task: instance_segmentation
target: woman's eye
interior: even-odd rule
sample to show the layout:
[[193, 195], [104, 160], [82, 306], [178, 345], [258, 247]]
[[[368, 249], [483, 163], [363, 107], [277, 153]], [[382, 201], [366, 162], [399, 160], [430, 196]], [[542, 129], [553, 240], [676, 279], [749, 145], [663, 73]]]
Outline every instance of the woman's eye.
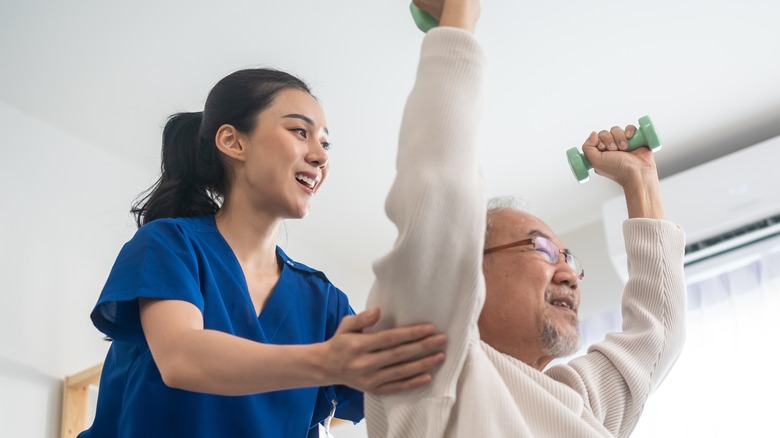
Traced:
[[331, 147], [331, 144], [328, 142], [322, 142], [321, 144], [323, 149], [327, 151], [329, 151]]
[[306, 139], [308, 135], [306, 130], [303, 128], [296, 128], [292, 130], [298, 133], [305, 139]]

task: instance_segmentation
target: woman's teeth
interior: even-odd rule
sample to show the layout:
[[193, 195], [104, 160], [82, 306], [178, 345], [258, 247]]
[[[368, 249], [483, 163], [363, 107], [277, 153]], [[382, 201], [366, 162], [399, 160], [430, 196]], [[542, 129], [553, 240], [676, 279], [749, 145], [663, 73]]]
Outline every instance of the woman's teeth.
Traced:
[[303, 183], [312, 190], [315, 187], [316, 181], [304, 175], [297, 174], [295, 177], [297, 180]]

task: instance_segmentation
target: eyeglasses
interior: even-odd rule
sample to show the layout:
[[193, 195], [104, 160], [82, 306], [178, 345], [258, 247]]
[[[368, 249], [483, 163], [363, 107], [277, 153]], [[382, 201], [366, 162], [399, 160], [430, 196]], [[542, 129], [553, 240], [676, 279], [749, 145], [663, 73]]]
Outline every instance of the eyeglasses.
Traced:
[[559, 254], [564, 254], [566, 263], [569, 267], [574, 270], [580, 280], [584, 277], [584, 270], [580, 261], [572, 254], [567, 250], [562, 250], [553, 242], [549, 239], [541, 236], [537, 236], [526, 239], [485, 249], [482, 254], [486, 254], [515, 247], [529, 245], [533, 245], [534, 250], [544, 254], [547, 261], [553, 264], [557, 263], [559, 259]]

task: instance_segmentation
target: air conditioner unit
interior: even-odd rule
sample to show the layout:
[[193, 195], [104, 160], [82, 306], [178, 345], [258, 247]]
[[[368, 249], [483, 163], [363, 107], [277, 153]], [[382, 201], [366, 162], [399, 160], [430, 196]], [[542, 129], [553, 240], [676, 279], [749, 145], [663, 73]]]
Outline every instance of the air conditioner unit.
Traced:
[[[778, 136], [663, 179], [660, 184], [667, 218], [681, 225], [686, 230], [686, 251], [684, 259], [686, 274], [698, 264], [704, 264], [727, 253], [761, 241], [774, 240], [780, 247], [780, 136]], [[620, 196], [603, 203], [603, 221], [606, 235], [608, 252], [619, 276], [623, 281], [627, 280], [627, 259], [622, 231], [622, 222], [628, 217], [624, 198]]]

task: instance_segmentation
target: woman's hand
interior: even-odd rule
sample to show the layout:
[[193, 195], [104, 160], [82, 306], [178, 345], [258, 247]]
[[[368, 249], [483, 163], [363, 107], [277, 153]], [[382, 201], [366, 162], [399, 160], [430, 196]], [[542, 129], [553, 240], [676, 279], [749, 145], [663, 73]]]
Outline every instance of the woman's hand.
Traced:
[[327, 380], [376, 395], [387, 394], [420, 387], [430, 382], [432, 378], [431, 371], [442, 363], [444, 359], [443, 348], [446, 342], [446, 335], [436, 334], [433, 325], [423, 324], [389, 329], [375, 333], [363, 333], [364, 329], [371, 327], [379, 320], [379, 309], [369, 309], [357, 315], [345, 317], [333, 337], [322, 344], [322, 362]]

